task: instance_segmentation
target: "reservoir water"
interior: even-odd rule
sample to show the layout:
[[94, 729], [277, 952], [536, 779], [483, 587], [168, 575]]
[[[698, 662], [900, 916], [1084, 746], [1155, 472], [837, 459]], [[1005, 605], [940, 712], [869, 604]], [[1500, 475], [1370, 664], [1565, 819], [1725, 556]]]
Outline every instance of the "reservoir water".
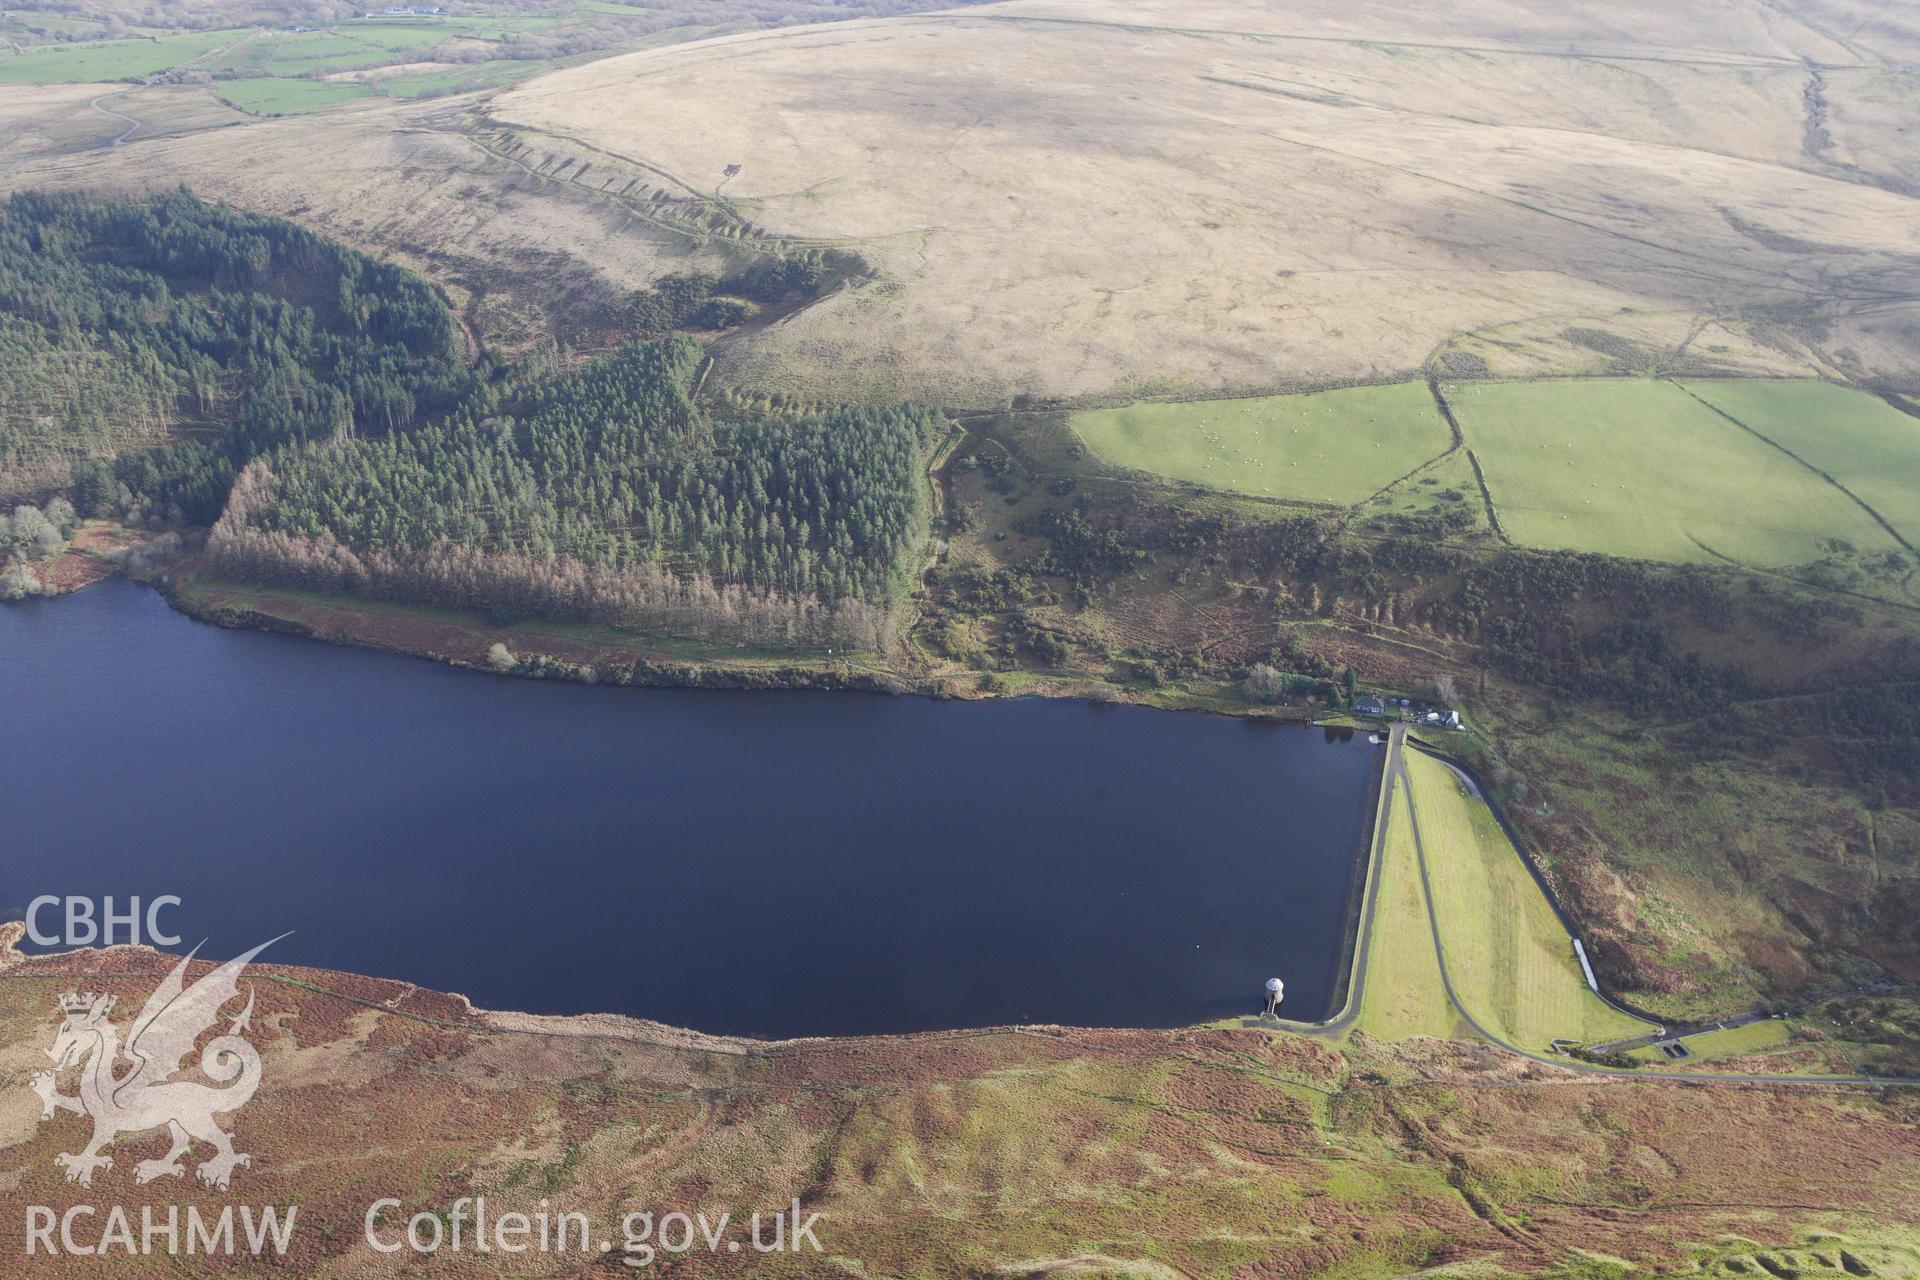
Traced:
[[1291, 1017], [1322, 1018], [1334, 998], [1377, 761], [1365, 736], [1130, 707], [1035, 699], [977, 703], [840, 693], [625, 690], [500, 678], [398, 656], [206, 626], [175, 613], [148, 588], [112, 580], [65, 599], [0, 606], [0, 919], [17, 918], [38, 894], [183, 899], [160, 923], [220, 959], [291, 929], [262, 959], [329, 967], [461, 992], [486, 1007], [544, 1013], [617, 1012], [710, 1031], [772, 1036], [890, 1032], [1027, 1022], [1166, 1027], [1258, 1009], [1264, 979], [1282, 975]]

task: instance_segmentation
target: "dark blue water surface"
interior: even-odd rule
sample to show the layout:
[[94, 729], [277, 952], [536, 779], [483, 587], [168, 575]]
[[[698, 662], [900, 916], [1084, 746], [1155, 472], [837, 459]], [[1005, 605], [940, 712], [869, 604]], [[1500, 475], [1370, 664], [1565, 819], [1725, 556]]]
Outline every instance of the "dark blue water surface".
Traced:
[[498, 678], [402, 657], [196, 624], [143, 587], [116, 580], [62, 600], [0, 607], [0, 915], [14, 919], [37, 894], [184, 899], [162, 922], [218, 959], [291, 929], [263, 958], [361, 972], [464, 993], [483, 1006], [545, 1013], [614, 1011], [717, 1032], [776, 1035], [884, 1032], [1033, 1021], [1159, 1027], [1257, 1009], [1264, 978], [1284, 976], [1292, 1016], [1322, 1017], [1332, 1000], [1377, 749], [1352, 737], [1182, 713], [1042, 700], [968, 704], [845, 693], [623, 690]]

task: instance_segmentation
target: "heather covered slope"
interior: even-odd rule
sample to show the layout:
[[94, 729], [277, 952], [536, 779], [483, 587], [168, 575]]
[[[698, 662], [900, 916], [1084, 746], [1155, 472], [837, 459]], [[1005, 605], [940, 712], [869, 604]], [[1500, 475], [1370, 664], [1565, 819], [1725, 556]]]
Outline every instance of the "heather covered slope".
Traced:
[[[1787, 1267], [1805, 1278], [1914, 1275], [1920, 1122], [1909, 1094], [1596, 1082], [1444, 1040], [1346, 1046], [1248, 1031], [1124, 1032], [1059, 1029], [752, 1046], [616, 1020], [541, 1020], [475, 1013], [461, 1001], [396, 983], [286, 970], [257, 982], [256, 1037], [266, 1059], [261, 1094], [232, 1119], [237, 1145], [255, 1155], [227, 1197], [170, 1182], [133, 1186], [134, 1140], [90, 1194], [120, 1203], [299, 1203], [301, 1228], [288, 1264], [304, 1275], [402, 1275], [412, 1255], [378, 1255], [361, 1241], [367, 1204], [402, 1195], [407, 1213], [484, 1193], [494, 1214], [546, 1201], [610, 1225], [633, 1210], [744, 1212], [791, 1203], [818, 1214], [823, 1254], [784, 1259], [693, 1254], [675, 1266], [680, 1275], [1397, 1275], [1439, 1266], [1488, 1274], [1747, 1274]], [[157, 974], [159, 958], [126, 949], [0, 969], [0, 1070], [23, 1079], [54, 1030], [56, 996], [79, 986], [142, 999]], [[83, 1138], [85, 1122], [67, 1114], [42, 1126], [32, 1094], [18, 1088], [0, 1110], [0, 1212], [77, 1202], [51, 1159]], [[36, 1258], [36, 1275], [154, 1274], [146, 1259]], [[433, 1275], [496, 1275], [498, 1259], [470, 1251], [435, 1255]], [[580, 1274], [581, 1258], [515, 1258], [517, 1275]]]

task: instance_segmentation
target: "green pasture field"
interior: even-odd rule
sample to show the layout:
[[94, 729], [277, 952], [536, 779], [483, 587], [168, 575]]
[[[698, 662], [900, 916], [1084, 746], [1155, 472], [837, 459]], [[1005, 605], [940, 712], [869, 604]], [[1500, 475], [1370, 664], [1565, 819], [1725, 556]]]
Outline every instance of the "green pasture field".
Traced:
[[[567, 17], [552, 15], [518, 14], [499, 17], [481, 16], [442, 20], [460, 24], [466, 29], [461, 33], [475, 39], [497, 39], [510, 32], [539, 32], [555, 30], [587, 14], [584, 10]], [[381, 24], [404, 21], [404, 19], [373, 19]]]
[[1808, 564], [1833, 552], [1835, 539], [1867, 552], [1897, 549], [1897, 544], [1873, 518], [1837, 488], [1669, 382], [1621, 379], [1572, 379], [1539, 382], [1465, 384], [1449, 389], [1449, 398], [1467, 441], [1483, 465], [1502, 527], [1511, 538], [1526, 545], [1676, 562], [1734, 561], [1775, 566]]
[[363, 99], [370, 96], [370, 91], [361, 84], [281, 78], [258, 79], [220, 82], [214, 86], [217, 95], [234, 107], [258, 115], [266, 116], [291, 114]]
[[[153, 75], [187, 66], [210, 71], [264, 71], [272, 75], [294, 77], [307, 73], [375, 65], [455, 39], [497, 40], [512, 32], [547, 31], [560, 25], [561, 19], [543, 16], [427, 19], [411, 17], [350, 19], [316, 32], [241, 29], [171, 34], [152, 39], [125, 39], [29, 48], [19, 54], [0, 58], [0, 83], [70, 83], [111, 82]], [[508, 82], [515, 77], [496, 75], [472, 87]], [[317, 104], [343, 100], [340, 96], [306, 95]]]
[[345, 35], [317, 32], [288, 35], [278, 41], [267, 61], [265, 69], [272, 75], [297, 76], [309, 71], [329, 71], [367, 65], [385, 58], [390, 51], [380, 46]]
[[495, 60], [437, 71], [393, 76], [379, 82], [385, 91], [396, 97], [422, 97], [438, 94], [462, 92], [505, 85], [549, 69], [555, 64], [549, 60]]
[[1825, 382], [1781, 379], [1715, 379], [1683, 382], [1688, 390], [1817, 469], [1828, 474], [1880, 514], [1910, 542], [1920, 541], [1920, 421], [1872, 394]]
[[0, 83], [33, 84], [108, 82], [156, 74], [195, 60], [247, 36], [246, 30], [235, 29], [174, 35], [154, 40], [117, 40], [32, 48], [0, 60]]
[[282, 43], [301, 37], [282, 33], [260, 33], [205, 58], [198, 63], [199, 68], [215, 73], [238, 71], [266, 71]]
[[1512, 1045], [1538, 1053], [1549, 1053], [1556, 1037], [1588, 1042], [1627, 1037], [1650, 1030], [1648, 1025], [1609, 1006], [1588, 988], [1567, 933], [1485, 802], [1469, 793], [1464, 783], [1443, 763], [1409, 749], [1405, 754], [1449, 978], [1461, 1005], [1488, 1031]]
[[340, 23], [329, 32], [289, 34], [282, 39], [267, 67], [271, 72], [296, 75], [312, 70], [341, 69], [370, 64], [398, 55], [431, 48], [467, 33], [462, 24], [392, 25], [374, 21]]
[[1298, 395], [1172, 403], [1146, 403], [1074, 414], [1068, 423], [1095, 454], [1116, 465], [1249, 495], [1350, 505], [1360, 502], [1449, 448], [1452, 439], [1424, 383], [1401, 383]]
[[436, 19], [398, 18], [392, 19], [370, 18], [337, 23], [332, 30], [359, 40], [370, 46], [390, 52], [399, 52], [431, 46], [455, 38], [482, 40], [496, 38], [508, 30], [529, 30], [538, 26], [538, 19], [501, 20], [456, 18]]

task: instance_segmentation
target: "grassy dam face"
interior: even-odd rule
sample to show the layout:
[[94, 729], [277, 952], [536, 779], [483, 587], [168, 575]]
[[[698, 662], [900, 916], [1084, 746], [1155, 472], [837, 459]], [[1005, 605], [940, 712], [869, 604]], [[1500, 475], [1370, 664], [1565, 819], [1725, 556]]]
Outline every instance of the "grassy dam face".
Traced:
[[201, 625], [171, 611], [148, 589], [115, 580], [68, 598], [0, 610], [0, 699], [35, 742], [0, 777], [0, 802], [14, 846], [51, 855], [7, 862], [0, 912], [14, 919], [39, 895], [179, 897], [166, 928], [220, 958], [292, 929], [267, 958], [412, 981], [503, 1010], [624, 1013], [709, 1031], [771, 1036], [895, 1032], [1027, 1022], [1163, 1027], [1258, 1010], [1265, 978], [1286, 979], [1288, 1017], [1318, 1020], [1335, 1000], [1379, 749], [1362, 736], [1147, 709], [1034, 699], [975, 704], [826, 694], [621, 690], [490, 677], [405, 658]]

